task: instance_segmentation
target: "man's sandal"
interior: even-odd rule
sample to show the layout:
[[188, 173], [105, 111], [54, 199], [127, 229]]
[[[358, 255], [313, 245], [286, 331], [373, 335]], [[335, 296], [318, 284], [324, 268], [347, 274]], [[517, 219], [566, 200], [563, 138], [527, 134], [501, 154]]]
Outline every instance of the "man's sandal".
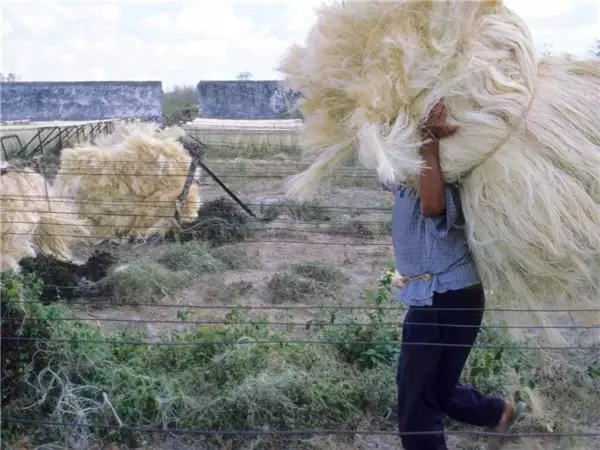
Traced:
[[[510, 429], [522, 416], [527, 407], [526, 403], [522, 402], [518, 402], [516, 406], [514, 407], [513, 412], [509, 420], [504, 423], [498, 425], [492, 429], [492, 433], [507, 433]], [[503, 441], [505, 436], [495, 435], [489, 437], [488, 444], [488, 450], [498, 450], [502, 447]]]

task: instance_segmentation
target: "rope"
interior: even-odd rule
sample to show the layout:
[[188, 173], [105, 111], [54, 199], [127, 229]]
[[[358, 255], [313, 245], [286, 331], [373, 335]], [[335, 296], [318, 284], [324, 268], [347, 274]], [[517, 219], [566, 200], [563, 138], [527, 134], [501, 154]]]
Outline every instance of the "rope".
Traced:
[[514, 123], [507, 133], [494, 147], [487, 155], [485, 155], [484, 159], [475, 165], [465, 173], [459, 177], [458, 184], [459, 184], [469, 175], [475, 170], [491, 159], [507, 142], [519, 128], [523, 125], [531, 110], [532, 105], [537, 93], [537, 89], [535, 89], [531, 96], [527, 106], [523, 111], [523, 112], [516, 123]]

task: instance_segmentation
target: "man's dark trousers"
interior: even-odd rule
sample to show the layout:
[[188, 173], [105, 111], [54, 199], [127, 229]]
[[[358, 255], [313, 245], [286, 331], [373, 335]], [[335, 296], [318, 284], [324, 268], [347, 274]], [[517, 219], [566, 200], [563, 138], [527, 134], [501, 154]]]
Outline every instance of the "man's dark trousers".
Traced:
[[472, 425], [492, 427], [498, 424], [503, 414], [504, 401], [499, 398], [484, 396], [472, 388], [458, 384], [460, 376], [482, 321], [485, 302], [484, 289], [477, 287], [441, 293], [434, 293], [432, 307], [410, 307], [403, 324], [402, 349], [397, 375], [398, 395], [398, 420], [402, 443], [405, 450], [447, 450], [444, 433], [443, 416], [447, 415], [455, 420]]

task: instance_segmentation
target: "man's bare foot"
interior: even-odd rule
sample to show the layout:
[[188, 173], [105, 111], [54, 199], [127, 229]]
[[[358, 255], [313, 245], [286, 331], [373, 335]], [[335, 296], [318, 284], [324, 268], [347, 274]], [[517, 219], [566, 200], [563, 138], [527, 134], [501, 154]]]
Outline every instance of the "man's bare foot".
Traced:
[[[517, 421], [526, 408], [526, 404], [522, 402], [517, 403], [516, 408], [510, 401], [505, 401], [504, 412], [499, 422], [492, 430], [493, 433], [508, 433], [509, 429], [513, 423]], [[504, 436], [490, 436], [488, 442], [488, 450], [496, 450], [500, 449]]]
[[513, 417], [515, 413], [515, 407], [509, 401], [505, 401], [504, 411], [499, 423], [498, 422], [497, 428], [500, 428], [509, 423]]

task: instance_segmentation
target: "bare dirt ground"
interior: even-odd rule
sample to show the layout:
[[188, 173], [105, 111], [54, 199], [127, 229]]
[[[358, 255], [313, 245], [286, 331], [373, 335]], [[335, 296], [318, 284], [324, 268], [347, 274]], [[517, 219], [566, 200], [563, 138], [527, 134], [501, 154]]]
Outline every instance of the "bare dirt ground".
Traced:
[[[169, 305], [180, 305], [180, 308], [155, 306], [136, 307], [115, 305], [108, 308], [78, 311], [86, 314], [92, 319], [120, 318], [138, 320], [142, 323], [147, 320], [167, 321], [176, 320], [177, 311], [187, 306], [222, 306], [224, 309], [202, 309], [194, 314], [193, 321], [220, 321], [233, 304], [268, 307], [273, 305], [267, 285], [273, 275], [282, 271], [291, 264], [302, 262], [319, 262], [333, 265], [342, 270], [349, 280], [337, 298], [347, 305], [361, 305], [360, 295], [363, 290], [375, 286], [385, 264], [393, 255], [390, 237], [376, 235], [370, 239], [357, 238], [344, 232], [338, 233], [336, 228], [349, 219], [363, 223], [372, 223], [377, 227], [383, 222], [389, 222], [391, 216], [384, 211], [391, 206], [389, 194], [381, 190], [362, 188], [342, 188], [316, 198], [327, 211], [331, 207], [339, 207], [339, 211], [333, 210], [331, 223], [327, 228], [335, 227], [333, 231], [318, 232], [327, 223], [318, 221], [309, 224], [288, 216], [284, 213], [264, 230], [251, 237], [249, 241], [237, 244], [250, 255], [255, 265], [244, 270], [207, 275], [168, 301]], [[261, 179], [252, 177], [232, 178], [233, 182], [224, 177], [225, 183], [247, 204], [256, 205], [263, 199], [277, 198], [283, 195], [282, 180]], [[296, 310], [260, 309], [258, 313], [267, 315], [270, 321], [292, 320], [296, 322], [307, 321], [313, 318], [310, 311]], [[214, 182], [206, 180], [203, 184], [203, 199], [208, 201], [227, 194]], [[146, 246], [138, 246], [132, 251], [141, 258], [152, 258], [153, 248]], [[143, 324], [152, 335], [174, 326], [170, 324]], [[123, 325], [102, 322], [103, 328], [114, 329]], [[364, 208], [381, 208], [382, 211], [360, 211]], [[319, 298], [307, 306], [318, 306]], [[358, 208], [353, 212], [346, 209], [352, 207]]]

